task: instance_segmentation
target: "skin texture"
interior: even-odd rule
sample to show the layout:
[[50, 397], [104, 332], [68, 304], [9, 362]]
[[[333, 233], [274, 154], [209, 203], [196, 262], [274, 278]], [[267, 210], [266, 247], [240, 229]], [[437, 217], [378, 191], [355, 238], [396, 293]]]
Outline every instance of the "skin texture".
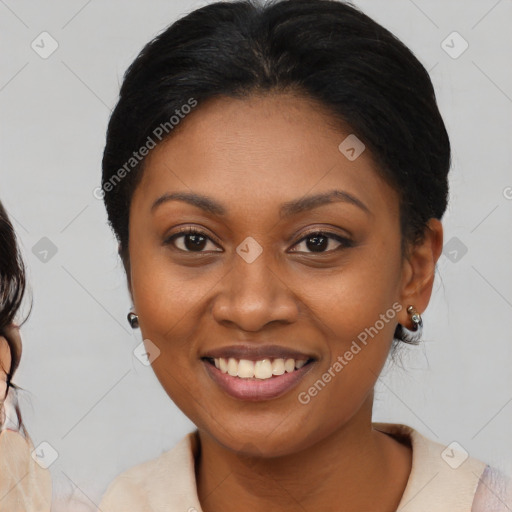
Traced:
[[10, 367], [11, 363], [11, 355], [9, 346], [4, 336], [0, 336], [0, 403], [4, 400], [6, 395], [7, 389], [7, 385], [6, 381], [7, 377], [7, 372]]
[[[10, 347], [8, 341], [4, 336], [0, 336], [0, 427], [5, 421], [5, 412], [3, 408], [3, 402], [5, 401], [7, 394], [7, 373], [11, 370], [12, 358]], [[13, 345], [18, 348], [16, 349], [21, 355], [21, 350], [22, 344], [18, 325], [12, 324], [5, 328], [5, 333]]]
[[[398, 193], [377, 175], [369, 150], [350, 162], [337, 148], [349, 133], [335, 129], [324, 111], [312, 102], [292, 94], [272, 94], [242, 99], [219, 98], [203, 103], [181, 123], [174, 135], [149, 154], [142, 180], [134, 193], [130, 209], [128, 283], [143, 336], [159, 348], [160, 354], [151, 365], [168, 395], [198, 427], [201, 451], [196, 466], [199, 497], [205, 512], [230, 512], [242, 508], [254, 511], [316, 510], [353, 512], [396, 510], [411, 470], [411, 449], [372, 427], [373, 388], [388, 355], [397, 322], [413, 328], [405, 308], [412, 303], [421, 314], [430, 300], [436, 264], [442, 248], [442, 224], [433, 218], [423, 242], [412, 248], [407, 260], [401, 260]], [[259, 402], [245, 402], [228, 396], [210, 379], [200, 358], [209, 349], [241, 343], [282, 345], [313, 355], [317, 359], [297, 387], [280, 398]], [[299, 403], [297, 395], [314, 384], [364, 330], [375, 323], [397, 301], [402, 310], [306, 405]], [[365, 204], [371, 213], [346, 202], [334, 202], [282, 219], [278, 214], [281, 203], [332, 189], [347, 191]], [[221, 217], [181, 201], [169, 201], [151, 212], [151, 204], [164, 193], [193, 191], [213, 198], [224, 206], [228, 213]], [[327, 246], [317, 253], [304, 235], [318, 229], [351, 239], [351, 247], [330, 238]], [[197, 253], [185, 235], [165, 245], [165, 239], [191, 224], [209, 237]], [[248, 264], [235, 250], [248, 237], [254, 238], [264, 251], [254, 262]]]

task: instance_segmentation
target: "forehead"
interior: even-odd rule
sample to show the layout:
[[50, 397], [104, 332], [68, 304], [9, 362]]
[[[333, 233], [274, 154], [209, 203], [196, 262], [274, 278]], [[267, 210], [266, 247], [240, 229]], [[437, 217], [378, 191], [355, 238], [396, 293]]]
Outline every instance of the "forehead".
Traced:
[[203, 102], [183, 120], [171, 137], [159, 144], [146, 158], [143, 176], [132, 201], [149, 201], [164, 192], [175, 190], [191, 190], [207, 195], [214, 195], [227, 203], [243, 203], [247, 207], [258, 201], [268, 204], [340, 187], [378, 209], [386, 208], [397, 211], [395, 191], [378, 175], [372, 155], [365, 148], [355, 160], [349, 160], [339, 147], [349, 137], [354, 138], [349, 126], [339, 123], [319, 104], [302, 96], [287, 94], [268, 94], [239, 99], [220, 97]]

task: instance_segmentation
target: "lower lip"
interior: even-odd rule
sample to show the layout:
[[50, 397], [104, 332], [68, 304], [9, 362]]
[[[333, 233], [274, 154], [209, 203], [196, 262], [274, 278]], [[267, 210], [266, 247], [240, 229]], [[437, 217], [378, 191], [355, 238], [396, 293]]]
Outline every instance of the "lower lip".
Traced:
[[285, 394], [295, 387], [298, 383], [310, 370], [315, 361], [312, 361], [301, 368], [279, 376], [274, 376], [267, 379], [245, 378], [234, 377], [228, 374], [223, 372], [207, 361], [203, 360], [208, 375], [229, 395], [240, 400], [253, 401], [263, 401], [277, 398]]

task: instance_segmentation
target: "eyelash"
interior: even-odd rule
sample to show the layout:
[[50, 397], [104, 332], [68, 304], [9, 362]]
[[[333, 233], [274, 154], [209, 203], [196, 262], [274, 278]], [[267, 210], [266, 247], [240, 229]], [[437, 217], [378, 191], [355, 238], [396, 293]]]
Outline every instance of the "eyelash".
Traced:
[[[353, 246], [353, 242], [350, 240], [337, 234], [328, 231], [318, 230], [314, 230], [304, 234], [302, 238], [295, 243], [294, 246], [314, 236], [324, 236], [328, 238], [334, 239], [341, 244], [338, 248], [325, 251], [321, 251], [317, 253], [313, 251], [305, 252], [307, 254], [322, 254], [331, 253], [342, 248], [348, 248]], [[193, 227], [189, 226], [189, 227], [182, 228], [176, 233], [171, 236], [164, 241], [164, 245], [171, 245], [177, 238], [189, 235], [199, 235], [213, 242], [214, 242], [206, 233]], [[175, 248], [182, 252], [202, 254], [208, 251], [191, 251]], [[304, 251], [292, 251], [302, 254], [304, 254]], [[217, 253], [221, 251], [213, 251]]]

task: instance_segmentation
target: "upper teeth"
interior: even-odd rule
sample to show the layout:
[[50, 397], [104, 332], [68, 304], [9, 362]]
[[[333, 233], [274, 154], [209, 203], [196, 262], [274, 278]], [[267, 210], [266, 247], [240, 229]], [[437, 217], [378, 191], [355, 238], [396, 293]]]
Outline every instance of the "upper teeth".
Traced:
[[266, 359], [255, 361], [243, 359], [239, 360], [234, 358], [215, 358], [214, 361], [216, 368], [220, 369], [223, 373], [227, 373], [232, 376], [237, 376], [241, 378], [249, 378], [268, 379], [275, 375], [281, 375], [286, 372], [289, 373], [301, 368], [306, 364], [307, 360], [296, 360], [292, 358], [285, 359], [281, 358], [272, 360]]

